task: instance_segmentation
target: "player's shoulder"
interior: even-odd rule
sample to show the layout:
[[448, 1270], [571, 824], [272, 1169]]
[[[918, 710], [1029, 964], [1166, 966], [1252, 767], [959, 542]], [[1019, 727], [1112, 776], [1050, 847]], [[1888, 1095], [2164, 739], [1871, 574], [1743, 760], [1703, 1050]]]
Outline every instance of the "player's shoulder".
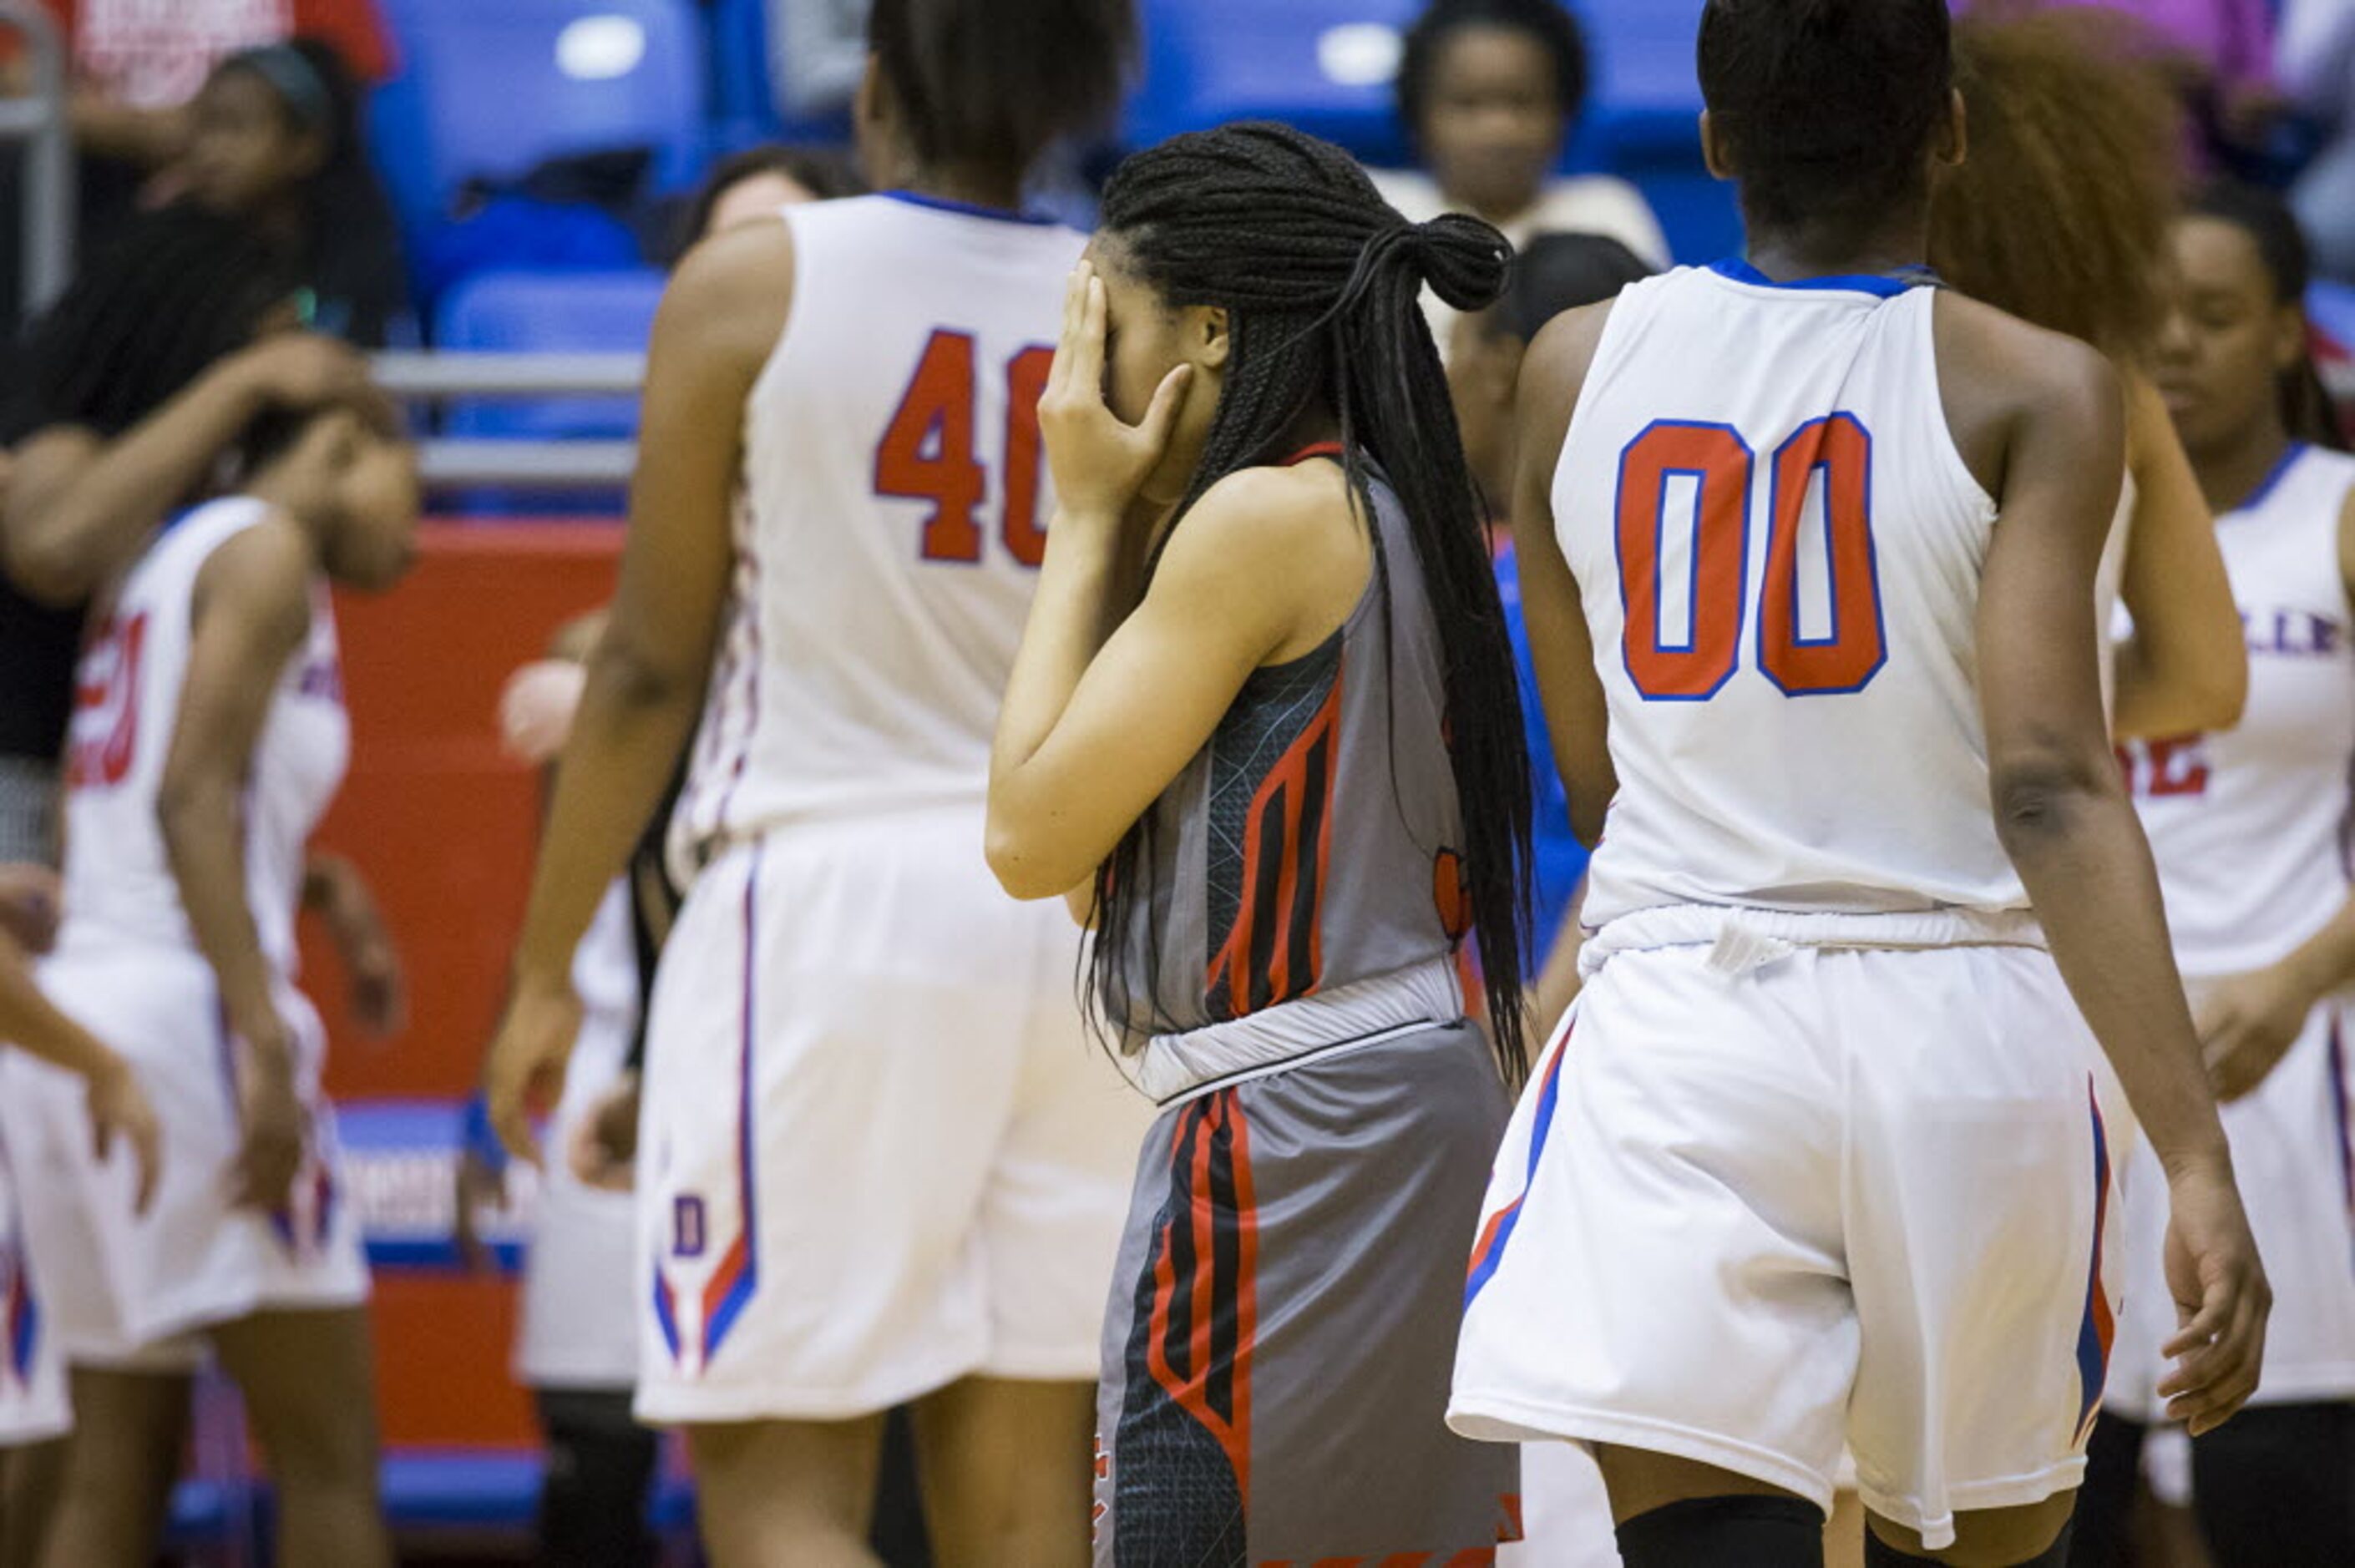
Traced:
[[179, 526], [210, 524], [219, 532], [197, 567], [195, 581], [196, 600], [200, 616], [211, 609], [224, 609], [282, 636], [296, 636], [308, 625], [312, 581], [317, 571], [316, 549], [308, 529], [282, 509], [245, 498], [216, 503], [214, 514], [195, 514]]
[[793, 300], [797, 252], [794, 226], [783, 220], [749, 223], [704, 238], [680, 261], [665, 291], [656, 316], [655, 338], [722, 351], [732, 348], [764, 358], [782, 332]]
[[1225, 557], [1252, 559], [1271, 566], [1298, 558], [1300, 550], [1338, 535], [1350, 517], [1347, 476], [1336, 463], [1312, 461], [1243, 468], [1221, 477], [1204, 493], [1184, 520], [1195, 548], [1216, 547]]
[[1934, 304], [1934, 339], [1943, 380], [1965, 379], [1994, 395], [2042, 407], [2097, 404], [2123, 418], [2127, 391], [2124, 376], [2105, 354], [2078, 339], [2036, 325], [1981, 302], [1950, 291], [1940, 291]]
[[2001, 310], [1949, 291], [1940, 291], [1934, 301], [1933, 329], [1938, 388], [1953, 440], [1969, 469], [1989, 494], [1999, 494], [2015, 440], [2027, 431], [2052, 434], [2075, 444], [2116, 446], [2124, 464], [2128, 387], [2118, 368], [2105, 354], [2078, 339], [2030, 323]]

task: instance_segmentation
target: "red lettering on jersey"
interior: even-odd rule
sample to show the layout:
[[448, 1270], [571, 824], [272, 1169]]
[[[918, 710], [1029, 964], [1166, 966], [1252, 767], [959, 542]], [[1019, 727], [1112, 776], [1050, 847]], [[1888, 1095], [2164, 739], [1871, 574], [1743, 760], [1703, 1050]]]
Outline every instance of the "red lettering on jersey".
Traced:
[[2118, 748], [2118, 758], [2130, 792], [2139, 798], [2150, 800], [2204, 796], [2211, 781], [2211, 768], [2205, 755], [2205, 735], [2189, 736], [2127, 743]]
[[66, 759], [69, 788], [90, 789], [116, 787], [128, 776], [136, 750], [138, 725], [138, 682], [148, 618], [143, 611], [126, 621], [112, 620], [85, 655], [77, 686], [73, 736]]
[[1042, 443], [1037, 409], [1052, 365], [1054, 350], [1034, 345], [1016, 355], [1007, 368], [1007, 421], [1001, 466], [1004, 488], [1003, 537], [1009, 553], [1023, 566], [1038, 567], [1043, 559], [1047, 535], [1039, 515]]
[[973, 514], [986, 492], [986, 474], [975, 454], [974, 340], [968, 334], [935, 329], [876, 453], [874, 488], [879, 495], [932, 501], [933, 507], [924, 524], [922, 553], [925, 559], [973, 563], [981, 560], [982, 539]]

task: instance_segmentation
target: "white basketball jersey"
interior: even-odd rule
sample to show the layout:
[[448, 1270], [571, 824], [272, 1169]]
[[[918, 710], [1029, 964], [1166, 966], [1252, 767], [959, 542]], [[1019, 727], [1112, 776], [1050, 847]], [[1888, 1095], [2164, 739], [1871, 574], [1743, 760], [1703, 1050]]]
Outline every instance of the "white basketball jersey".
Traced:
[[1051, 502], [1035, 413], [1060, 331], [1063, 290], [1085, 239], [1061, 226], [894, 194], [788, 208], [795, 249], [791, 317], [747, 404], [733, 601], [675, 825], [681, 851], [812, 817], [983, 800], [995, 720], [1032, 595]]
[[2244, 629], [2251, 671], [2243, 723], [2232, 732], [2122, 746], [2119, 753], [2156, 856], [2179, 964], [2192, 977], [2235, 973], [2275, 963], [2306, 940], [2340, 907], [2350, 894], [2345, 837], [2355, 759], [2355, 621], [2340, 568], [2339, 537], [2342, 507], [2355, 483], [2355, 458], [2301, 447], [2294, 449], [2255, 494], [2217, 521], [2217, 535]]
[[[166, 760], [173, 744], [189, 662], [197, 579], [216, 549], [270, 515], [263, 502], [239, 496], [199, 506], [167, 526], [127, 576], [105, 621], [81, 658], [68, 753], [63, 947], [91, 938], [196, 948], [173, 874], [157, 813]], [[341, 782], [348, 761], [349, 736], [331, 602], [324, 581], [314, 586], [308, 639], [280, 678], [255, 750], [244, 794], [245, 858], [249, 901], [265, 955], [280, 976], [291, 978], [295, 967], [294, 927], [309, 835]]]
[[1607, 703], [1618, 789], [1593, 867], [1587, 923], [1675, 906], [1737, 906], [1801, 915], [1918, 917], [1952, 911], [2008, 916], [2027, 901], [1995, 832], [1977, 685], [1975, 614], [1997, 509], [1956, 451], [1942, 408], [1933, 336], [1934, 288], [1882, 277], [1818, 279], [1785, 287], [1735, 260], [1634, 284], [1614, 306], [1570, 427], [1552, 492], [1559, 540], [1581, 589]]

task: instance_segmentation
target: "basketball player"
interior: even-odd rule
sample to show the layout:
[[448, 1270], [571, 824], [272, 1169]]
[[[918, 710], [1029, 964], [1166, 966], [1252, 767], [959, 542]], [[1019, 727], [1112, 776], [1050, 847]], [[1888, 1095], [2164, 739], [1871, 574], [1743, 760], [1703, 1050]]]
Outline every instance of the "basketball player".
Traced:
[[1085, 1044], [1070, 993], [1076, 938], [1059, 912], [1019, 910], [991, 882], [982, 850], [988, 739], [1034, 583], [1049, 505], [1034, 416], [1079, 236], [1018, 212], [1025, 171], [1053, 141], [1088, 129], [1114, 107], [1135, 24], [1127, 0], [880, 0], [857, 122], [862, 155], [883, 195], [790, 208], [786, 221], [718, 236], [682, 263], [655, 327], [631, 534], [618, 594], [565, 755], [518, 958], [515, 997], [485, 1074], [494, 1116], [511, 1149], [529, 1149], [528, 1103], [555, 1086], [580, 1015], [568, 979], [574, 948], [654, 807], [703, 709], [674, 841], [699, 868], [667, 948], [652, 1003], [638, 1169], [642, 1420], [687, 1426], [707, 1544], [719, 1565], [862, 1563], [882, 1412], [914, 1398], [933, 1545], [947, 1561], [1071, 1563], [1085, 1557], [1093, 1347], [1144, 1107]]
[[1529, 355], [1516, 520], [1527, 620], [1575, 821], [1601, 839], [1586, 902], [1588, 986], [1543, 1060], [1504, 1145], [1471, 1272], [1451, 1421], [1467, 1434], [1595, 1444], [1628, 1568], [1817, 1563], [1842, 1440], [1853, 1449], [1878, 1563], [2057, 1563], [2115, 1318], [2115, 1176], [2141, 1119], [2169, 1176], [2169, 1286], [2180, 1315], [2169, 1408], [2206, 1432], [2254, 1388], [2268, 1296], [2167, 942], [2147, 853], [2109, 756], [2091, 614], [2095, 573], [2124, 469], [2123, 389], [2100, 354], [1925, 284], [1931, 171], [1964, 154], [1944, 0], [1710, 0], [1700, 26], [1706, 153], [1742, 190], [1748, 258], [1648, 281], [1548, 328]]
[[[2211, 518], [2149, 369], [2161, 316], [2169, 234], [2182, 183], [2179, 115], [2165, 84], [2119, 36], [2120, 18], [2103, 10], [2063, 9], [1961, 18], [1955, 27], [1956, 78], [1970, 125], [1970, 157], [1939, 173], [1932, 211], [1930, 259], [1940, 278], [1963, 294], [2105, 350], [2126, 382], [2127, 466], [2119, 511], [2097, 578], [2096, 615], [2116, 736], [2163, 736], [2229, 728], [2238, 720], [2248, 680], [2239, 623]], [[2132, 614], [2131, 632], [2115, 646], [2106, 636], [2121, 597]]]
[[1098, 1564], [1455, 1559], [1510, 1537], [1516, 1457], [1460, 1441], [1442, 1424], [1458, 1286], [1443, 1238], [1468, 1234], [1506, 1096], [1452, 961], [1465, 935], [1478, 932], [1499, 1056], [1521, 1062], [1518, 938], [1529, 801], [1515, 681], [1479, 513], [1419, 297], [1426, 281], [1455, 309], [1482, 307], [1501, 291], [1509, 248], [1492, 228], [1462, 216], [1409, 224], [1340, 150], [1282, 125], [1250, 123], [1177, 138], [1126, 161], [1104, 190], [1102, 228], [1074, 279], [1042, 418], [1060, 501], [1045, 572], [999, 724], [990, 788], [990, 860], [1010, 892], [1039, 899], [1077, 889], [1094, 912], [1093, 1007], [1163, 1114], [1144, 1146], [1106, 1327], [1099, 1407]]
[[[2247, 715], [2237, 730], [2136, 742], [2121, 754], [2159, 870], [2175, 949], [2188, 982], [2254, 1230], [2280, 1291], [2256, 1402], [2237, 1421], [2192, 1438], [2193, 1504], [2217, 1568], [2314, 1568], [2355, 1562], [2355, 1230], [2350, 1183], [2349, 1034], [2355, 1032], [2355, 909], [2342, 843], [2355, 738], [2355, 459], [2316, 444], [2337, 444], [2306, 351], [2307, 254], [2294, 218], [2275, 196], [2228, 186], [2206, 195], [2174, 229], [2175, 300], [2158, 339], [2154, 368], [2208, 500], [2245, 630], [2252, 683]], [[2160, 1262], [2157, 1227], [2130, 1230], [2129, 1300], [2108, 1407], [2126, 1423], [2155, 1421], [2165, 1326], [2133, 1305], [2152, 1293]], [[2140, 1432], [2122, 1426], [2131, 1455]]]
[[123, 1162], [97, 1160], [66, 1107], [78, 1087], [45, 1067], [6, 1063], [7, 1136], [21, 1174], [28, 1240], [71, 1365], [76, 1424], [48, 1563], [135, 1565], [152, 1555], [180, 1451], [188, 1371], [206, 1340], [241, 1391], [279, 1501], [279, 1561], [362, 1565], [390, 1561], [377, 1506], [372, 1380], [359, 1240], [319, 1078], [325, 1041], [314, 1012], [293, 982], [294, 916], [307, 835], [340, 781], [349, 740], [325, 583], [381, 590], [406, 569], [420, 495], [410, 449], [339, 411], [260, 436], [244, 493], [193, 509], [171, 524], [124, 577], [81, 665], [68, 757], [66, 920], [42, 982], [58, 1002], [133, 1062], [155, 1097], [171, 1158], [152, 1210], [130, 1219]]

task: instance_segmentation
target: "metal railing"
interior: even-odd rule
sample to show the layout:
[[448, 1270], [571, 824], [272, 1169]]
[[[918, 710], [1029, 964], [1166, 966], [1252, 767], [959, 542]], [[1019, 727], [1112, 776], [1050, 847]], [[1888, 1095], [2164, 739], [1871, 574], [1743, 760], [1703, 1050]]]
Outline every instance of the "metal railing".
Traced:
[[52, 16], [37, 0], [0, 0], [0, 31], [12, 31], [23, 41], [30, 93], [0, 100], [0, 143], [23, 143], [21, 301], [26, 316], [36, 314], [63, 292], [71, 278], [77, 215], [77, 169], [69, 110], [67, 58], [64, 41]]
[[[409, 401], [428, 404], [455, 397], [504, 398], [615, 395], [634, 397], [642, 387], [645, 358], [635, 354], [508, 354], [469, 352], [389, 352], [371, 360], [376, 379], [389, 393]], [[571, 440], [441, 437], [421, 443], [420, 466], [430, 489], [509, 486], [543, 490], [609, 490], [626, 486], [635, 461], [635, 443], [617, 440]]]

